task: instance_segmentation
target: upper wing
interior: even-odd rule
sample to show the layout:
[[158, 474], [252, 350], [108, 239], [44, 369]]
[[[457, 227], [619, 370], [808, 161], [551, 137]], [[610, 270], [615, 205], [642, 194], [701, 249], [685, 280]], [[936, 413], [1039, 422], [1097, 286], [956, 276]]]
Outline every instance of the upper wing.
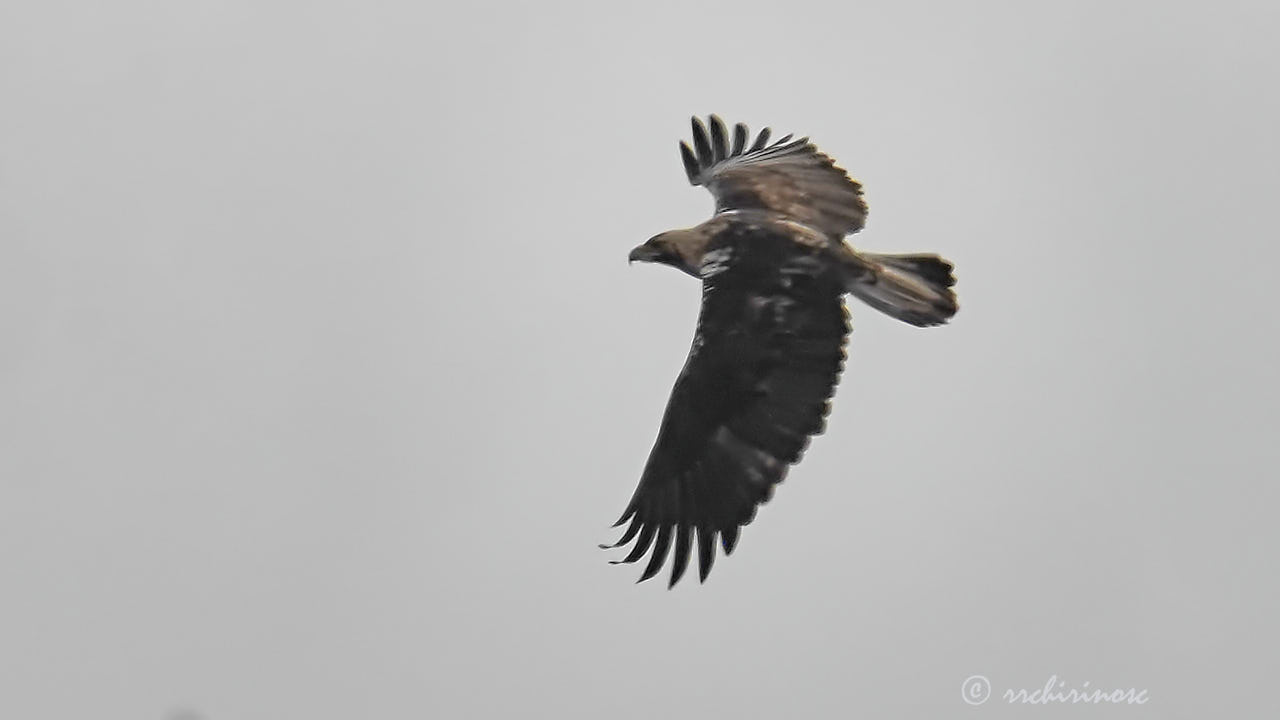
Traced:
[[635, 562], [653, 545], [653, 554], [640, 580], [649, 579], [661, 569], [673, 540], [675, 549], [670, 585], [674, 585], [686, 569], [696, 530], [701, 577], [704, 581], [712, 565], [717, 534], [727, 555], [735, 548], [740, 526], [748, 524], [793, 463], [797, 462], [811, 435], [820, 434], [845, 357], [844, 346], [849, 329], [840, 279], [817, 249], [796, 244], [791, 238], [735, 224], [713, 241], [702, 264], [703, 302], [691, 352], [673, 390], [658, 435], [637, 490], [617, 525], [632, 520], [616, 547], [637, 540], [624, 562]]
[[725, 125], [718, 116], [710, 115], [710, 137], [700, 118], [691, 118], [695, 151], [684, 142], [680, 143], [682, 159], [691, 185], [706, 185], [715, 198], [717, 212], [741, 209], [761, 209], [774, 211], [838, 239], [863, 228], [868, 210], [859, 184], [805, 138], [791, 142], [790, 134], [769, 146], [770, 129], [764, 128], [751, 146], [747, 148], [748, 128], [740, 123], [734, 126], [731, 148]]

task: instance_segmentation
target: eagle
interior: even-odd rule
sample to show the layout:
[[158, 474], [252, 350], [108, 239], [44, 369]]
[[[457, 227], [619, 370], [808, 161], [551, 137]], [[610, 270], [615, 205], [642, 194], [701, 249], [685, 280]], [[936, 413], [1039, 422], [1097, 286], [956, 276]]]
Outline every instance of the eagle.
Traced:
[[857, 251], [844, 238], [862, 229], [868, 212], [861, 185], [805, 138], [787, 136], [770, 143], [771, 131], [766, 127], [751, 142], [747, 126], [739, 122], [730, 132], [719, 116], [710, 115], [707, 122], [692, 118], [692, 147], [681, 141], [679, 151], [690, 184], [708, 188], [715, 200], [714, 216], [695, 227], [662, 232], [630, 251], [629, 260], [670, 265], [702, 281], [701, 307], [693, 344], [672, 391], [656, 439], [635, 492], [615, 527], [631, 521], [619, 540], [604, 549], [633, 545], [619, 563], [635, 563], [653, 548], [639, 582], [655, 577], [671, 554], [670, 589], [684, 576], [696, 542], [700, 580], [705, 583], [715, 558], [717, 540], [726, 556], [733, 552], [740, 535], [804, 451], [811, 437], [823, 432], [832, 397], [846, 359], [845, 348], [851, 328], [843, 297], [848, 293], [894, 318], [919, 327], [942, 325], [957, 312], [952, 264], [935, 254], [881, 254]]

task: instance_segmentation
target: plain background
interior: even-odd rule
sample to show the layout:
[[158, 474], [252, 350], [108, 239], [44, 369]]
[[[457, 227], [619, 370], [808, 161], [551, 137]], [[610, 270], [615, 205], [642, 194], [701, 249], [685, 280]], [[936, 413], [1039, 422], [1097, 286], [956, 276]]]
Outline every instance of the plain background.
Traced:
[[[452, 6], [405, 3], [62, 2], [5, 2], [0, 23], [0, 717], [28, 720], [79, 718], [240, 720], [513, 717], [1265, 717], [1277, 715], [1277, 448], [1276, 195], [1280, 188], [1280, 11], [1275, 3], [1059, 2]], [[810, 136], [866, 184], [872, 214], [856, 245], [880, 251], [938, 251], [956, 262], [962, 311], [947, 328], [915, 330], [855, 304], [850, 359], [827, 430], [706, 584], [632, 584], [640, 567], [610, 567], [599, 549], [636, 483], [697, 318], [698, 283], [665, 267], [626, 265], [627, 250], [659, 231], [705, 220], [712, 200], [685, 182], [676, 150], [693, 112]], [[1054, 674], [1074, 686], [1148, 689], [1146, 707], [969, 707], [959, 686], [975, 673], [1004, 688], [1039, 688]]]

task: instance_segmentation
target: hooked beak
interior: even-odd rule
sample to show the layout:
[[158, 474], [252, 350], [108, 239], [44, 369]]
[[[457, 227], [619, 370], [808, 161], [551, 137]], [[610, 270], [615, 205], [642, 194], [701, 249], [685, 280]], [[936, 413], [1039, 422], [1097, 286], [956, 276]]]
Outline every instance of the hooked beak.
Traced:
[[644, 244], [633, 249], [628, 256], [628, 260], [629, 264], [637, 261], [646, 262], [652, 262], [661, 258], [664, 255], [660, 249], [648, 244]]

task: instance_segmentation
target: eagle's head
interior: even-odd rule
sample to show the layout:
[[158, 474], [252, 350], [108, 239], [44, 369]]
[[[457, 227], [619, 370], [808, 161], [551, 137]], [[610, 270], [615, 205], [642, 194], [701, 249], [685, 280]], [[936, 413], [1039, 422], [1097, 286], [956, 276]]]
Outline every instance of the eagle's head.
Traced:
[[629, 262], [649, 262], [669, 265], [695, 277], [699, 275], [698, 270], [705, 241], [692, 229], [670, 231], [658, 234], [631, 251], [628, 258]]

